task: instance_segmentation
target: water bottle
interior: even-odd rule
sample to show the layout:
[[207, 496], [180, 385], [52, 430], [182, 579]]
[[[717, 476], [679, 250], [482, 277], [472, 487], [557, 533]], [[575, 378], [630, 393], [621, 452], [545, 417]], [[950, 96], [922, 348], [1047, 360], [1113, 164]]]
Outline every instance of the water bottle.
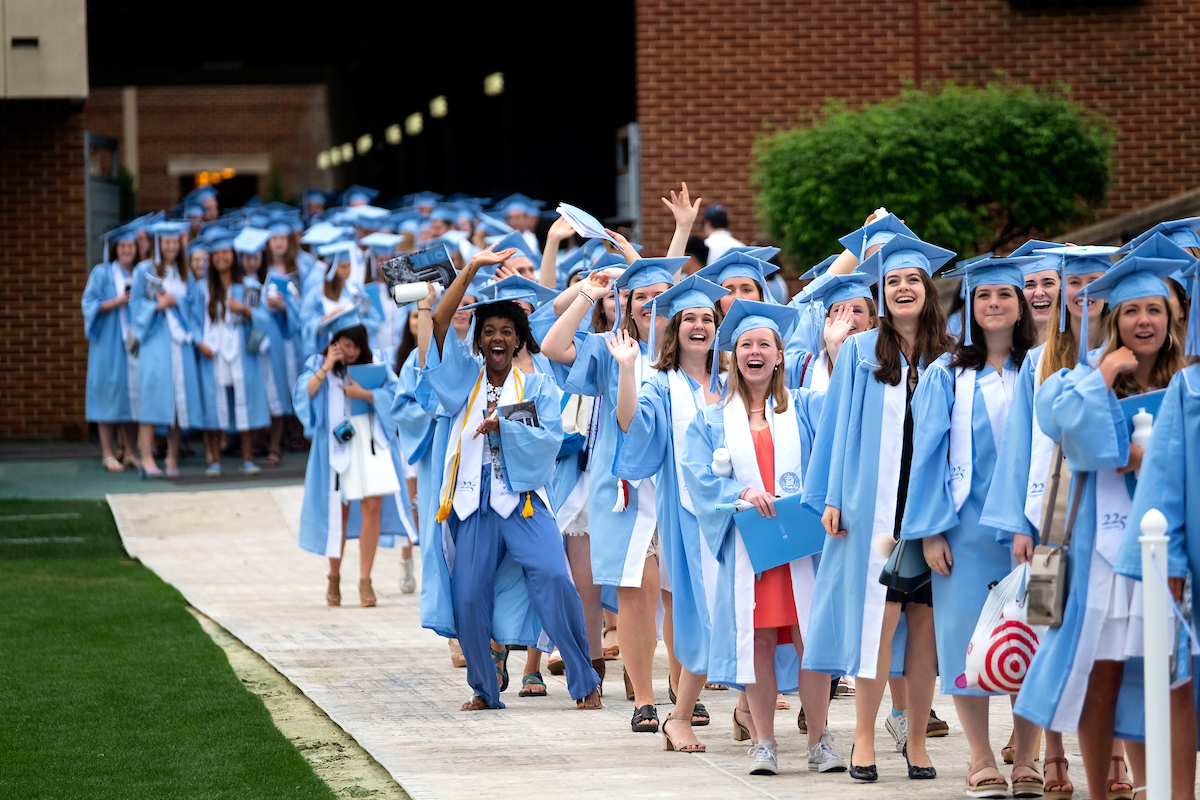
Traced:
[[711, 466], [712, 473], [718, 477], [729, 478], [732, 476], [732, 466], [729, 451], [725, 448], [718, 448], [713, 453], [713, 460]]
[[[1131, 443], [1144, 449], [1147, 445], [1150, 439], [1153, 421], [1153, 415], [1149, 413], [1143, 408], [1139, 408], [1139, 412], [1132, 416], [1133, 430], [1131, 437]], [[1135, 472], [1135, 480], [1139, 477], [1140, 469]]]

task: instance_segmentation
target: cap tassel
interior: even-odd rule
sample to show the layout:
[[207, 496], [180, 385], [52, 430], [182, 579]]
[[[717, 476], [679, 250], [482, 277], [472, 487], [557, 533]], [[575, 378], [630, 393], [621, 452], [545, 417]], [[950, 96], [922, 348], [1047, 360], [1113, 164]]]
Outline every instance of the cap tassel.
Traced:
[[1065, 265], [1065, 257], [1063, 257], [1059, 267], [1060, 285], [1059, 289], [1060, 301], [1060, 309], [1059, 332], [1063, 333], [1066, 329], [1067, 310], [1065, 271], [1062, 266]]
[[963, 289], [965, 297], [964, 332], [963, 343], [965, 347], [970, 347], [973, 343], [972, 335], [973, 311], [973, 305], [968, 275], [963, 282]]
[[886, 304], [885, 301], [885, 285], [886, 273], [883, 273], [881, 268], [881, 272], [878, 284], [878, 316], [882, 319], [885, 315]]
[[531, 503], [531, 492], [526, 492], [526, 499], [522, 511], [522, 517], [529, 518], [534, 515], [534, 509]]
[[1089, 349], [1089, 310], [1090, 302], [1087, 296], [1087, 288], [1086, 286], [1079, 291], [1083, 294], [1083, 311], [1080, 326], [1080, 334], [1079, 338], [1077, 363], [1082, 364], [1087, 363], [1087, 356]]
[[104, 254], [103, 259], [104, 263], [108, 263], [110, 260], [109, 241], [106, 237], [104, 240]]
[[615, 332], [619, 325], [621, 317], [621, 308], [619, 290], [614, 286], [612, 290], [614, 295], [614, 299], [615, 311], [610, 332]]
[[708, 389], [709, 393], [716, 393], [718, 389], [719, 371], [719, 352], [718, 347], [719, 335], [719, 328], [714, 334], [711, 352], [710, 380]]
[[648, 345], [649, 357], [656, 361], [657, 353], [656, 355], [655, 345], [657, 322], [657, 296], [651, 300], [651, 307], [650, 327]]
[[155, 264], [157, 265], [161, 263], [159, 243], [160, 237], [156, 232], [154, 240], [155, 250]]

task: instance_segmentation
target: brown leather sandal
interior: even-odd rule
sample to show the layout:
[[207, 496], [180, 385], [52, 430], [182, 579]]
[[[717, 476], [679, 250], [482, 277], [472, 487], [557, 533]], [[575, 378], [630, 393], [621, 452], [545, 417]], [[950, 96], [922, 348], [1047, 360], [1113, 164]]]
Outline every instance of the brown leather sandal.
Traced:
[[[1033, 761], [1015, 760], [1011, 776], [1012, 795], [1017, 798], [1040, 798], [1044, 796], [1044, 780]], [[1019, 777], [1016, 771], [1021, 768], [1025, 768], [1032, 771], [1032, 775], [1027, 774]]]
[[[1107, 796], [1108, 800], [1132, 800], [1134, 793], [1134, 786], [1127, 780], [1122, 780], [1116, 778], [1108, 781], [1107, 792]], [[1123, 767], [1129, 772], [1123, 756], [1113, 756], [1111, 761]], [[1115, 771], [1119, 774], [1119, 768]]]
[[358, 586], [360, 597], [360, 605], [363, 607], [375, 607], [376, 603], [376, 598], [372, 586], [371, 579], [360, 579]]
[[663, 735], [663, 747], [664, 751], [671, 751], [683, 753], [702, 753], [706, 751], [706, 746], [702, 743], [696, 742], [681, 744], [676, 744], [667, 731], [666, 723], [670, 721], [685, 721], [687, 717], [675, 717], [673, 712], [663, 720], [661, 727], [661, 731]]
[[340, 575], [327, 575], [328, 583], [326, 597], [327, 606], [340, 606], [341, 602], [340, 585]]
[[[1046, 784], [1045, 782], [1043, 796], [1047, 800], [1070, 800], [1073, 796], [1073, 786], [1067, 774], [1068, 770], [1068, 763], [1065, 757], [1046, 758], [1045, 767]], [[1052, 764], [1061, 764], [1064, 780], [1058, 782], [1050, 783], [1048, 773]]]

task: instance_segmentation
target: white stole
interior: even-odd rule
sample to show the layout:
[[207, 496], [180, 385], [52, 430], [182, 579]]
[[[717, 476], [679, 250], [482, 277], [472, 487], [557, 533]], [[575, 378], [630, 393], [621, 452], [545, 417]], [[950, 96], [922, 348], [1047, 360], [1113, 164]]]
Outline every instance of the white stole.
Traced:
[[[1031, 409], [1031, 439], [1029, 473], [1024, 509], [1025, 516], [1035, 529], [1040, 528], [1046, 479], [1049, 475], [1054, 448], [1054, 441], [1042, 431], [1037, 421], [1036, 412]], [[1046, 350], [1044, 345], [1035, 365], [1034, 384], [1034, 401], [1042, 384], [1041, 378], [1042, 364], [1046, 356]], [[1066, 491], [1065, 485], [1061, 490]]]
[[329, 489], [327, 513], [327, 533], [326, 556], [332, 558], [340, 558], [342, 554], [341, 539], [341, 501], [338, 486], [338, 476], [346, 471], [350, 463], [350, 444], [337, 439], [333, 432], [346, 420], [346, 401], [341, 382], [333, 376], [327, 376], [326, 384], [328, 433]]
[[978, 369], [958, 368], [955, 375], [955, 402], [951, 414], [949, 457], [951, 492], [956, 510], [960, 510], [970, 492], [973, 470], [972, 426], [975, 386], [980, 388], [990, 422], [995, 450], [998, 454], [1017, 372], [1006, 367], [1002, 373], [993, 372], [980, 378]]
[[[474, 436], [475, 429], [487, 410], [487, 381], [485, 370], [481, 369], [477, 384], [477, 390], [456, 417], [452, 427], [456, 439], [448, 444], [444, 466], [447, 477], [454, 474], [453, 462], [457, 453], [458, 463], [453, 499], [453, 510], [462, 521], [480, 509], [480, 480], [483, 463], [483, 449], [487, 445], [488, 435]], [[517, 507], [519, 496], [510, 491], [505, 481], [497, 476], [494, 467], [489, 470], [491, 477], [491, 494], [490, 507], [506, 519]], [[509, 405], [524, 399], [524, 375], [513, 366], [503, 384], [498, 406]]]
[[813, 375], [808, 386], [813, 390], [823, 392], [828, 390], [829, 382], [832, 369], [832, 364], [828, 364], [828, 355], [827, 351], [823, 350], [809, 363], [809, 369]]

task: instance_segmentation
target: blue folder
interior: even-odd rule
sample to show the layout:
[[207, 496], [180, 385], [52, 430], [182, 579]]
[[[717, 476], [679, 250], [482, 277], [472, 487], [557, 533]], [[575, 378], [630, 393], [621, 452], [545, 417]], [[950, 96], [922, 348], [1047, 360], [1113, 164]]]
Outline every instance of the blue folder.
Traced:
[[820, 517], [802, 506], [800, 493], [775, 500], [776, 517], [768, 519], [752, 508], [738, 513], [735, 518], [754, 571], [758, 574], [796, 559], [821, 552], [826, 536]]
[[1157, 419], [1166, 390], [1164, 389], [1127, 397], [1118, 401], [1125, 414], [1129, 432], [1132, 436], [1133, 426], [1133, 416], [1143, 409]]
[[[375, 389], [383, 386], [387, 378], [387, 366], [383, 364], [373, 364], [350, 365], [347, 369], [348, 376], [365, 389]], [[351, 398], [350, 415], [366, 414], [373, 410], [369, 401]]]

